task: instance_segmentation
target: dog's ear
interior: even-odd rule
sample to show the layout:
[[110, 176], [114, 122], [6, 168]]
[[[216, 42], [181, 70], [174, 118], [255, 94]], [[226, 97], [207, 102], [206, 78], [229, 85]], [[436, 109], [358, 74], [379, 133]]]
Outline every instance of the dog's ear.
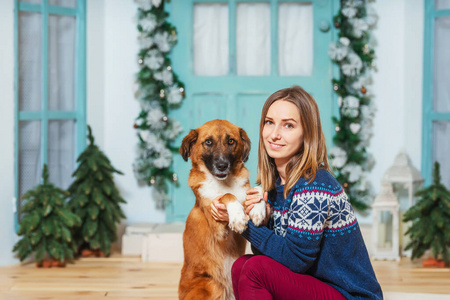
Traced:
[[240, 136], [244, 146], [242, 160], [244, 162], [246, 162], [248, 159], [251, 148], [251, 143], [246, 132], [241, 128], [240, 129]]
[[191, 149], [197, 140], [198, 136], [198, 132], [195, 130], [191, 130], [187, 136], [185, 136], [183, 140], [180, 148], [179, 151], [185, 161], [188, 161], [188, 157], [190, 156]]

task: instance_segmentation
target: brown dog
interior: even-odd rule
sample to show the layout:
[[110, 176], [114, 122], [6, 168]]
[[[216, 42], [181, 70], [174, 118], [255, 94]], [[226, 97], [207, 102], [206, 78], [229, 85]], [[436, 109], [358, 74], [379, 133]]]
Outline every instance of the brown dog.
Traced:
[[[250, 150], [250, 141], [245, 131], [237, 126], [225, 120], [213, 120], [190, 132], [182, 141], [180, 153], [186, 161], [191, 157], [192, 167], [189, 177], [189, 185], [195, 194], [196, 202], [187, 219], [186, 226], [183, 236], [184, 260], [179, 287], [179, 299], [234, 299], [231, 278], [231, 266], [236, 259], [244, 254], [246, 241], [240, 234], [246, 227], [248, 219], [245, 215], [243, 205], [249, 185], [249, 173], [243, 163], [247, 161]], [[213, 198], [225, 194], [220, 201], [226, 205], [229, 217], [229, 223], [215, 221], [211, 215], [210, 208]], [[265, 205], [263, 200], [259, 207], [255, 206], [252, 210], [251, 218], [256, 225], [260, 224], [265, 216]]]

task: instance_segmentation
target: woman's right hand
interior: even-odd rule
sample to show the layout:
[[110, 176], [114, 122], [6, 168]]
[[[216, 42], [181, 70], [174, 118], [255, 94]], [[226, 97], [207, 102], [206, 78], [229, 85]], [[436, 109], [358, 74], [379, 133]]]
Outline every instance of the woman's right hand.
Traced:
[[211, 210], [212, 218], [213, 216], [214, 220], [219, 221], [228, 222], [229, 220], [228, 212], [226, 206], [222, 203], [218, 201], [224, 196], [220, 195], [214, 199], [213, 200], [210, 206]]

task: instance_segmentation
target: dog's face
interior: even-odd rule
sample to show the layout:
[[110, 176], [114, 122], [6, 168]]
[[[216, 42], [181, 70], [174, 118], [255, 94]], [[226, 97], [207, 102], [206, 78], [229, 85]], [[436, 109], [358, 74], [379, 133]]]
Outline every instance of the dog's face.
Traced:
[[213, 176], [220, 180], [225, 180], [238, 163], [247, 161], [250, 150], [250, 141], [245, 131], [237, 126], [225, 120], [214, 120], [208, 122], [196, 129], [190, 131], [188, 135], [184, 138], [180, 149], [180, 153], [186, 162], [190, 156], [193, 165], [199, 165], [203, 164]]

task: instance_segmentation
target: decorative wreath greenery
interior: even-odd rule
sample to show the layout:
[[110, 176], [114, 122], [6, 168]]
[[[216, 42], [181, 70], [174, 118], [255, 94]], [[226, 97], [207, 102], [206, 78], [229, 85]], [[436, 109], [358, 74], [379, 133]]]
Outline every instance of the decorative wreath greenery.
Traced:
[[138, 58], [140, 69], [137, 75], [138, 89], [136, 96], [141, 105], [141, 111], [135, 122], [134, 127], [138, 130], [139, 146], [139, 154], [134, 163], [134, 170], [138, 180], [142, 183], [153, 186], [153, 198], [156, 202], [158, 207], [163, 208], [169, 202], [168, 191], [168, 182], [177, 182], [178, 178], [171, 168], [173, 159], [173, 154], [179, 150], [171, 146], [171, 142], [181, 133], [182, 129], [181, 123], [176, 120], [169, 118], [169, 109], [179, 107], [185, 96], [184, 84], [180, 81], [174, 72], [168, 55], [177, 41], [177, 35], [176, 28], [167, 22], [168, 13], [164, 9], [164, 0], [134, 0], [138, 5], [138, 12], [137, 17], [138, 21], [139, 41], [140, 48]]
[[335, 125], [335, 134], [333, 140], [335, 146], [330, 149], [331, 164], [337, 171], [337, 179], [343, 186], [350, 199], [353, 207], [361, 212], [367, 209], [372, 196], [372, 188], [367, 178], [367, 174], [373, 166], [374, 162], [372, 155], [366, 151], [372, 135], [372, 125], [375, 109], [371, 100], [372, 96], [368, 87], [371, 83], [371, 71], [375, 69], [374, 59], [375, 55], [373, 48], [374, 42], [370, 34], [377, 22], [377, 16], [372, 6], [366, 0], [341, 0], [341, 7], [338, 13], [334, 18], [334, 25], [338, 31], [339, 38], [337, 42], [331, 42], [329, 49], [329, 55], [333, 62], [337, 64], [340, 70], [338, 79], [333, 79], [333, 88], [337, 95], [340, 117], [332, 117]]

